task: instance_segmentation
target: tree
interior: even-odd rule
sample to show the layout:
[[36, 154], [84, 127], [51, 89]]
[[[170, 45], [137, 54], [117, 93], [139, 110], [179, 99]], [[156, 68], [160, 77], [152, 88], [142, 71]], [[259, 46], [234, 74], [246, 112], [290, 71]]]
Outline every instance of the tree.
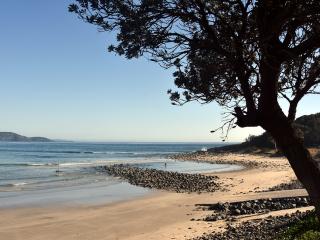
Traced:
[[[295, 118], [298, 104], [303, 97], [309, 94], [318, 94], [320, 78], [320, 1], [315, 0], [159, 0], [77, 0], [69, 6], [69, 11], [75, 13], [84, 21], [98, 26], [100, 31], [113, 31], [117, 33], [116, 45], [109, 46], [109, 50], [130, 59], [139, 57], [143, 55], [167, 68], [176, 67], [174, 75], [175, 85], [183, 91], [168, 91], [172, 102], [180, 105], [192, 101], [207, 103], [214, 101], [232, 111], [237, 126], [242, 127], [261, 126], [273, 137], [277, 145], [288, 159], [297, 177], [305, 186], [316, 209], [318, 217], [320, 217], [320, 168], [307, 150], [292, 124]], [[278, 103], [280, 98], [287, 100], [290, 106], [287, 114]], [[229, 128], [235, 122], [232, 118], [229, 122]]]

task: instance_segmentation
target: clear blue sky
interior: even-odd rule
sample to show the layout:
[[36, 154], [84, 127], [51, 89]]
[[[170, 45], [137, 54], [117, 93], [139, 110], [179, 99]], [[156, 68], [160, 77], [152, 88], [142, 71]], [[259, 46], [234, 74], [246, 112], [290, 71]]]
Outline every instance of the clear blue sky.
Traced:
[[[101, 141], [220, 141], [220, 134], [211, 135], [209, 131], [220, 126], [222, 109], [215, 104], [201, 105], [194, 103], [180, 107], [172, 106], [166, 93], [167, 89], [173, 88], [172, 73], [145, 59], [129, 60], [106, 52], [106, 48], [112, 37], [105, 33], [99, 33], [94, 26], [81, 22], [75, 15], [68, 13], [67, 6], [72, 1], [62, 0], [57, 1], [47, 0], [1, 1], [0, 28], [0, 79], [1, 83], [0, 94], [0, 131], [11, 131], [30, 136], [44, 136], [57, 139]], [[236, 129], [230, 133], [229, 141], [241, 141], [251, 133], [260, 133], [260, 129]], [[317, 112], [317, 98], [311, 98], [304, 101], [298, 115]]]

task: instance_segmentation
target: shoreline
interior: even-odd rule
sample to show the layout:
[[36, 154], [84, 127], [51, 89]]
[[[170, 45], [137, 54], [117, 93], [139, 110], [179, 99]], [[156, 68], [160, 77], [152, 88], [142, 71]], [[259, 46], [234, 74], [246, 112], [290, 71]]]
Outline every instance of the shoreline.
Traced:
[[[241, 166], [227, 164], [219, 166], [212, 165], [212, 168], [210, 163], [197, 164], [200, 162], [175, 160], [167, 158], [143, 162], [138, 164], [134, 162], [127, 164], [122, 163], [91, 167], [89, 178], [89, 181], [83, 179], [83, 177], [76, 182], [66, 183], [60, 180], [61, 184], [57, 185], [50, 185], [46, 187], [43, 185], [38, 186], [24, 185], [12, 186], [8, 189], [0, 191], [0, 209], [19, 207], [32, 207], [38, 205], [43, 207], [71, 205], [73, 202], [77, 205], [82, 205], [86, 204], [91, 205], [121, 201], [128, 199], [134, 200], [135, 198], [150, 194], [150, 192], [163, 189], [178, 192], [201, 192], [210, 185], [210, 181], [214, 184], [214, 177], [209, 175], [213, 172], [230, 172], [238, 170]], [[126, 179], [106, 173], [106, 169], [111, 168], [114, 166], [129, 166], [136, 171], [141, 169], [140, 174], [144, 172], [144, 176], [139, 178], [139, 173], [137, 173], [135, 178]], [[149, 185], [145, 183], [151, 173], [154, 175], [151, 179], [159, 179]], [[171, 181], [177, 184], [169, 184], [166, 188], [164, 182], [168, 183]], [[91, 174], [95, 172], [96, 178]], [[183, 184], [186, 189], [181, 189]], [[91, 195], [89, 199], [86, 195]], [[201, 184], [192, 184], [199, 182]]]
[[124, 201], [128, 200], [132, 200], [152, 194], [154, 190], [135, 186], [123, 181], [115, 181], [111, 184], [107, 184], [103, 182], [95, 182], [81, 185], [69, 186], [47, 189], [25, 190], [6, 192], [0, 192], [0, 210], [20, 208], [28, 208], [39, 207], [43, 208], [60, 207], [68, 207], [72, 206], [76, 207], [84, 205], [92, 206]]
[[[206, 193], [176, 193], [160, 190], [144, 197], [113, 203], [101, 204], [93, 206], [59, 207], [8, 209], [0, 209], [1, 213], [6, 221], [0, 219], [0, 235], [9, 240], [26, 239], [81, 239], [127, 239], [131, 240], [144, 239], [192, 239], [214, 231], [222, 231], [226, 225], [224, 220], [214, 222], [194, 221], [190, 219], [202, 219], [211, 212], [199, 208], [199, 204], [211, 204], [221, 202], [230, 202], [252, 200], [260, 198], [271, 198], [297, 196], [306, 196], [306, 191], [301, 189], [264, 192], [259, 192], [285, 182], [289, 182], [294, 176], [285, 159], [280, 157], [272, 158], [258, 155], [242, 154], [207, 154], [198, 157], [199, 161], [205, 160], [213, 162], [219, 158], [225, 162], [233, 160], [258, 164], [258, 168], [247, 168], [237, 171], [218, 173], [209, 173], [204, 175], [215, 175], [228, 186], [228, 192], [221, 191]], [[290, 210], [280, 210], [284, 214], [294, 211]], [[275, 215], [280, 213], [276, 211], [264, 215]]]

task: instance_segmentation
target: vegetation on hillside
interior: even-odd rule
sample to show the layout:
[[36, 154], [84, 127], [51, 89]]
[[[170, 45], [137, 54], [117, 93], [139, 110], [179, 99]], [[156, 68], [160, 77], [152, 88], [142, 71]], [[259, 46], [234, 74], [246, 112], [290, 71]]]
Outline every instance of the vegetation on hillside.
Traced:
[[[305, 115], [301, 117], [297, 118], [297, 119], [294, 124], [296, 128], [298, 128], [301, 132], [301, 137], [303, 138], [304, 142], [307, 147], [311, 147], [320, 146], [320, 113], [316, 113], [318, 114]], [[261, 135], [257, 136], [254, 136], [250, 135], [246, 140], [244, 146], [248, 146], [262, 148], [271, 148], [276, 147], [272, 138], [269, 134], [265, 132]]]
[[303, 131], [304, 135], [304, 141], [307, 146], [319, 146], [320, 144], [320, 113], [316, 113], [318, 114], [306, 115], [299, 118], [295, 121], [296, 126]]

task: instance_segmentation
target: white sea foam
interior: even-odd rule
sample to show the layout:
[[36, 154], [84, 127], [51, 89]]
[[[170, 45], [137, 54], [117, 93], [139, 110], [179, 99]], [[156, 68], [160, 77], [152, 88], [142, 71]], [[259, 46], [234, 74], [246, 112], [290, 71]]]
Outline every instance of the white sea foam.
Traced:
[[16, 186], [22, 186], [28, 184], [25, 182], [17, 182], [19, 183], [14, 183], [11, 185]]
[[18, 182], [14, 183], [11, 183], [0, 185], [0, 187], [16, 187], [23, 186], [29, 184], [26, 182]]
[[93, 162], [68, 162], [66, 163], [60, 163], [59, 166], [69, 167], [76, 166], [88, 166], [95, 165], [95, 163]]

